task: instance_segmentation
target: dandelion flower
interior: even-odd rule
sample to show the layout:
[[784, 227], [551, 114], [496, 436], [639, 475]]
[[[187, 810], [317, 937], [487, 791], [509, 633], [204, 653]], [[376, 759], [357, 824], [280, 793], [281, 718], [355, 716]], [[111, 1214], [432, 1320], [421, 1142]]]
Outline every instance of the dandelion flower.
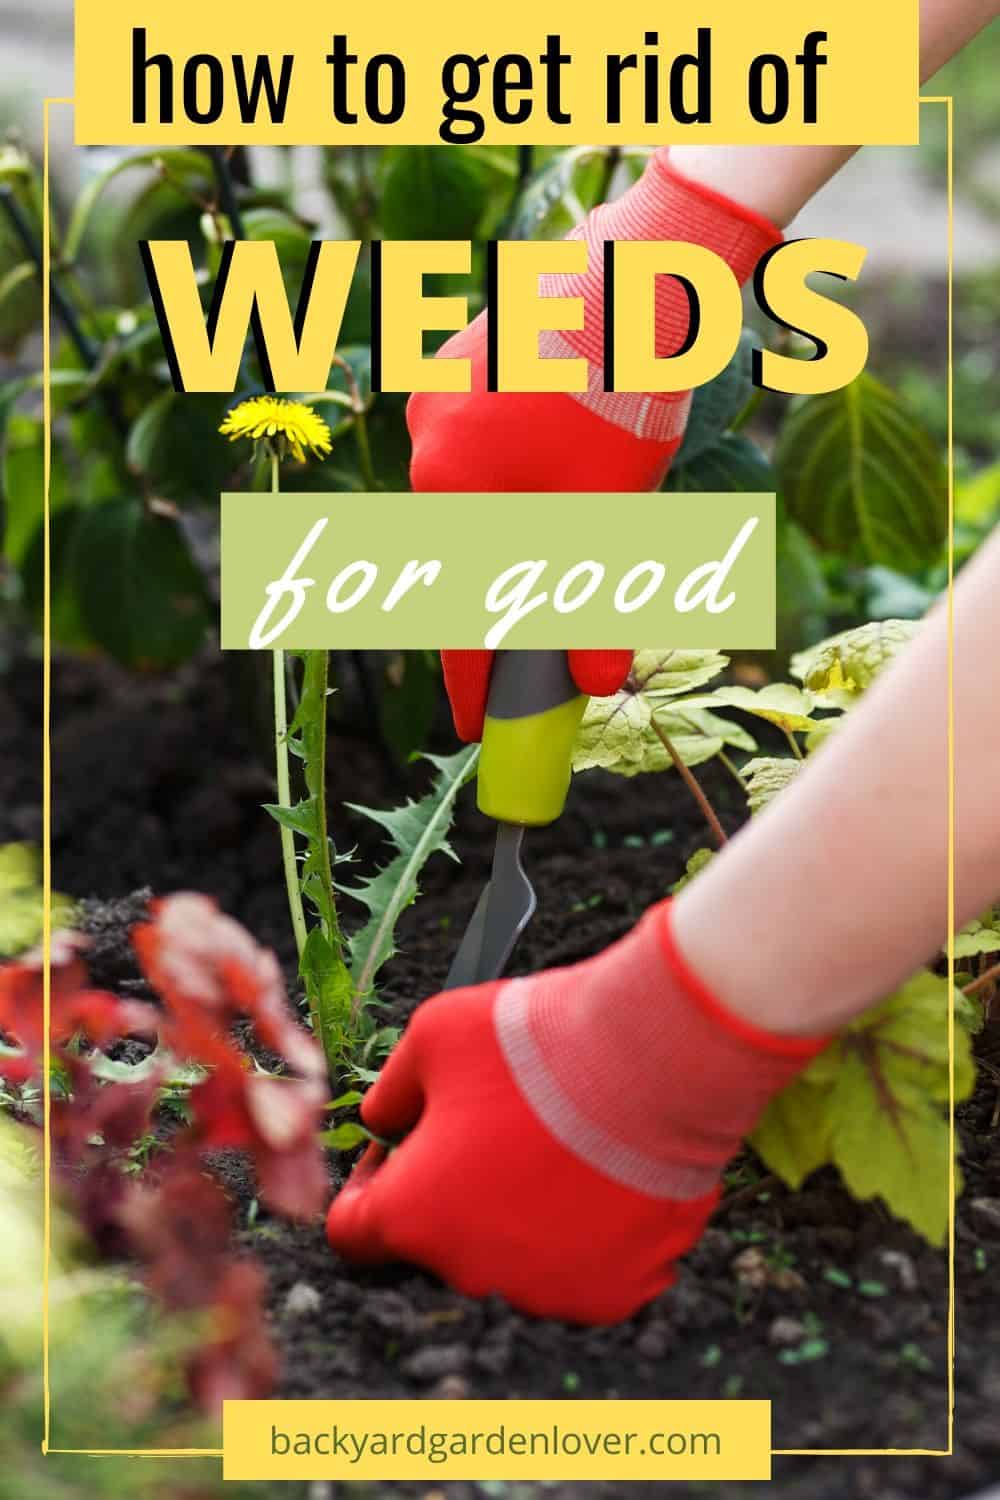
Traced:
[[325, 420], [306, 404], [266, 395], [247, 399], [228, 412], [219, 430], [233, 442], [244, 437], [255, 441], [266, 440], [280, 453], [287, 451], [300, 463], [306, 462], [307, 452], [321, 459], [332, 451], [331, 432]]

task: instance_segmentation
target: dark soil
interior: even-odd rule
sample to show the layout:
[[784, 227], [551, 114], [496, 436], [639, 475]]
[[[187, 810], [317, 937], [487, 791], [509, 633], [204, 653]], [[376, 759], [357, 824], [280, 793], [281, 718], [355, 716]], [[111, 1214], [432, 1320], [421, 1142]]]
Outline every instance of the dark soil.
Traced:
[[[633, 1320], [610, 1330], [588, 1330], [519, 1316], [498, 1299], [473, 1303], [409, 1267], [358, 1273], [329, 1254], [320, 1227], [294, 1228], [260, 1215], [239, 1239], [260, 1257], [271, 1279], [273, 1329], [284, 1353], [283, 1395], [301, 1397], [767, 1397], [773, 1401], [774, 1444], [780, 1448], [940, 1448], [947, 1442], [946, 1334], [947, 1262], [877, 1206], [859, 1206], [824, 1172], [795, 1195], [772, 1182], [753, 1188], [759, 1167], [749, 1158], [738, 1164], [730, 1202], [684, 1265], [677, 1285]], [[236, 675], [214, 656], [168, 678], [140, 682], [105, 665], [57, 661], [54, 670], [54, 866], [56, 887], [85, 899], [95, 981], [136, 994], [141, 985], [127, 946], [127, 928], [142, 911], [143, 890], [207, 890], [292, 966], [275, 827], [258, 807], [274, 793], [263, 749], [253, 743]], [[1000, 1472], [1000, 1331], [994, 1283], [1000, 1263], [1000, 1135], [991, 1126], [996, 1086], [983, 1080], [977, 1098], [960, 1111], [967, 1189], [959, 1211], [957, 1250], [957, 1428], [953, 1458], [776, 1459], [775, 1478], [785, 1497], [939, 1500], [972, 1492]], [[578, 779], [561, 823], [532, 837], [528, 857], [540, 907], [516, 957], [515, 970], [571, 962], [614, 939], [677, 878], [692, 850], [708, 842], [697, 811], [674, 775], [625, 782], [592, 774]], [[439, 985], [488, 868], [490, 830], [466, 798], [453, 840], [462, 866], [438, 857], [426, 871], [424, 896], [405, 918], [383, 992], [390, 1017], [399, 1021]], [[21, 659], [0, 683], [0, 842], [41, 836], [37, 764], [40, 700], [38, 664]], [[362, 741], [336, 741], [331, 754], [331, 797], [382, 804], [399, 799], [382, 757]], [[244, 1227], [254, 1189], [243, 1162], [233, 1155], [216, 1162]], [[353, 816], [336, 831], [342, 848], [357, 840], [362, 861], [379, 851], [378, 830]], [[733, 1261], [755, 1251], [769, 1281], [762, 1289], [741, 1287]], [[739, 820], [724, 777], [704, 777], [731, 828]], [[494, 1490], [455, 1482], [437, 1491], [468, 1500]], [[545, 1490], [560, 1500], [580, 1500], [582, 1487], [566, 1483]], [[591, 1484], [587, 1492], [610, 1498], [624, 1486]], [[804, 1328], [812, 1359], [795, 1359]], [[421, 1486], [383, 1485], [380, 1490], [417, 1494]], [[699, 1494], [702, 1487], [679, 1485], [670, 1495]], [[334, 1179], [350, 1165], [334, 1161]]]

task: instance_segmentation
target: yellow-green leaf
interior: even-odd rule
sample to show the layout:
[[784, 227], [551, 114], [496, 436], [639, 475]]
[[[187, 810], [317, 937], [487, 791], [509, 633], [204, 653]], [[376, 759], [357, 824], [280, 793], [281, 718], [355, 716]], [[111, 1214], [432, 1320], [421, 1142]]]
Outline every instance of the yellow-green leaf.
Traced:
[[988, 925], [975, 919], [955, 935], [954, 954], [955, 958], [966, 958], [986, 954], [1000, 953], [1000, 930], [992, 924]]
[[811, 693], [822, 695], [823, 706], [844, 707], [863, 692], [914, 635], [919, 628], [919, 621], [889, 619], [866, 624], [833, 636], [793, 656], [790, 671]]
[[[39, 852], [31, 845], [14, 843], [0, 847], [0, 958], [10, 958], [35, 946], [41, 941], [43, 930], [43, 893], [41, 887], [41, 862]], [[56, 930], [69, 924], [74, 908], [73, 901], [53, 892], [51, 903], [52, 928]]]
[[[924, 970], [884, 1001], [854, 1022], [771, 1104], [750, 1140], [770, 1168], [797, 1187], [806, 1173], [828, 1162], [837, 1166], [849, 1190], [859, 1199], [881, 1198], [895, 1215], [906, 1220], [932, 1244], [942, 1243], [948, 1223], [949, 1133], [946, 1104], [949, 1098], [948, 1010], [951, 1004], [961, 1020], [967, 998], [950, 991], [946, 980]], [[956, 1098], [961, 1100], [971, 1092], [975, 1078], [970, 1045], [964, 1024], [954, 1029]]]
[[630, 677], [634, 691], [672, 696], [692, 691], [719, 676], [729, 662], [729, 657], [715, 650], [691, 650], [660, 648], [639, 650], [634, 657]]
[[743, 768], [742, 774], [747, 783], [748, 803], [751, 813], [756, 813], [764, 807], [795, 778], [803, 766], [803, 762], [788, 756], [784, 757], [761, 757], [750, 761]]
[[[622, 690], [611, 698], [590, 699], [578, 734], [573, 763], [575, 772], [598, 767], [626, 776], [671, 769], [674, 763], [657, 730], [668, 737], [684, 764], [694, 767], [711, 759], [726, 745], [752, 752], [757, 744], [743, 727], [715, 715], [690, 699], [676, 699], [672, 692], [684, 690], [665, 687], [649, 689], [639, 683], [634, 672]], [[688, 664], [671, 672], [670, 668], [659, 668], [645, 679], [672, 682], [709, 669], [708, 663]], [[702, 656], [716, 653], [696, 653]]]
[[714, 856], [716, 851], [708, 848], [700, 848], [692, 854], [686, 863], [685, 874], [678, 879], [671, 887], [671, 894], [675, 895], [693, 880], [707, 865]]
[[787, 732], [810, 731], [816, 727], [811, 715], [816, 703], [812, 694], [791, 684], [777, 683], [755, 690], [742, 686], [724, 686], [689, 700], [691, 704], [709, 707], [732, 707], [772, 722]]

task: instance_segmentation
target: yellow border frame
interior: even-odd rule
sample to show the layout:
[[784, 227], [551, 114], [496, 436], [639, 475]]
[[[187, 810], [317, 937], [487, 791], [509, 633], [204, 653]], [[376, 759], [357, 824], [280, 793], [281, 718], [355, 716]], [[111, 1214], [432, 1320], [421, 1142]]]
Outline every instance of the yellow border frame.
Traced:
[[[49, 1284], [51, 1249], [51, 1129], [50, 1033], [51, 1001], [51, 618], [50, 492], [51, 446], [50, 173], [50, 110], [53, 105], [74, 105], [74, 99], [49, 97], [44, 100], [43, 135], [43, 391], [44, 448], [43, 675], [42, 763], [43, 781], [43, 1099], [44, 1167], [43, 1228], [43, 1454], [144, 1457], [224, 1457], [222, 1448], [164, 1449], [106, 1449], [52, 1448], [49, 1443], [51, 1423], [49, 1326]], [[948, 523], [947, 562], [948, 677], [948, 835], [947, 882], [948, 938], [948, 982], [954, 982], [955, 825], [953, 660], [954, 501], [953, 358], [954, 211], [954, 97], [920, 95], [919, 104], [944, 104], [947, 114], [947, 418]], [[947, 1323], [948, 1380], [947, 1448], [941, 1449], [817, 1449], [771, 1449], [772, 1456], [952, 1456], [954, 1448], [955, 1267], [955, 1133], [954, 1008], [949, 1008], [948, 1033], [950, 1068], [950, 1146], [948, 1252], [949, 1301]]]

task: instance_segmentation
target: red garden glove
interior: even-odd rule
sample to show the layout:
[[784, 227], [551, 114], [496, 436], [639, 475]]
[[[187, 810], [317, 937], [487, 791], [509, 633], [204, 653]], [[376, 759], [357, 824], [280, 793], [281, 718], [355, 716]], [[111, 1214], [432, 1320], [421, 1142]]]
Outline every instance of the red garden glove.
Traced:
[[[473, 388], [467, 393], [414, 393], [406, 410], [412, 443], [411, 481], [414, 491], [606, 492], [655, 490], [662, 481], [681, 440], [690, 405], [690, 393], [608, 393], [603, 390], [603, 243], [607, 240], [682, 240], [715, 251], [743, 284], [764, 252], [782, 241], [780, 231], [763, 217], [679, 174], [670, 166], [667, 147], [654, 152], [641, 178], [618, 200], [596, 207], [568, 237], [586, 239], [589, 251], [587, 273], [541, 277], [541, 294], [584, 298], [584, 329], [540, 334], [539, 351], [542, 356], [588, 358], [589, 391], [578, 394], [486, 391], [486, 323], [484, 314], [446, 341], [438, 355], [471, 359]], [[689, 333], [690, 311], [686, 292], [676, 278], [664, 274], [656, 280], [656, 354], [667, 358], [682, 347]]]
[[[440, 355], [471, 358], [473, 387], [469, 393], [414, 393], [406, 413], [412, 440], [411, 480], [414, 491], [458, 492], [469, 491], [646, 491], [659, 486], [681, 441], [690, 405], [690, 393], [606, 393], [603, 389], [603, 243], [607, 240], [686, 240], [717, 252], [743, 283], [763, 253], [781, 240], [780, 231], [760, 216], [680, 175], [670, 167], [666, 148], [655, 151], [641, 178], [619, 200], [596, 207], [569, 237], [587, 240], [590, 267], [585, 274], [542, 277], [542, 294], [584, 298], [584, 329], [541, 334], [539, 348], [542, 356], [585, 356], [589, 362], [589, 388], [585, 394], [486, 392], [486, 323], [483, 315], [445, 342]], [[444, 652], [445, 681], [460, 738], [473, 741], [481, 736], [490, 669], [488, 652]], [[659, 277], [656, 296], [656, 353], [665, 358], [682, 347], [690, 329], [688, 297], [675, 277]], [[617, 692], [627, 675], [632, 653], [622, 651], [570, 652], [571, 671], [581, 691], [599, 697]]]
[[388, 1155], [372, 1145], [330, 1208], [326, 1229], [332, 1248], [349, 1258], [370, 1263], [404, 1259], [429, 1268], [466, 1295], [498, 1293], [524, 1312], [592, 1324], [621, 1321], [672, 1283], [675, 1260], [695, 1244], [717, 1202], [719, 1174], [770, 1099], [827, 1043], [823, 1039], [772, 1036], [728, 1011], [689, 970], [671, 935], [669, 902], [660, 904], [615, 946], [577, 966], [441, 995], [420, 1006], [361, 1109], [364, 1123], [378, 1136], [406, 1139]]

